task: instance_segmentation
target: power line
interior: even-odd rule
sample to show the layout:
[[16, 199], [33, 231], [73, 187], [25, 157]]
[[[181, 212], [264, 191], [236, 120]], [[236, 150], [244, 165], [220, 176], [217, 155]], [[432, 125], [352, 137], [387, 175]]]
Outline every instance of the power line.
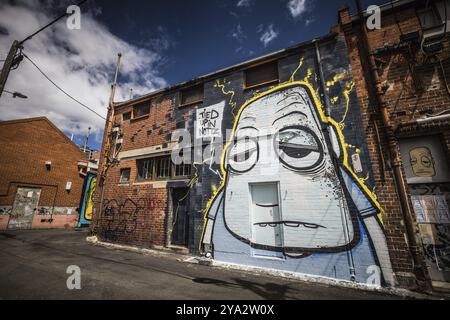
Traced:
[[72, 96], [64, 90], [59, 86], [52, 80], [37, 66], [35, 62], [33, 62], [31, 58], [26, 55], [27, 54], [23, 53], [23, 56], [30, 61], [37, 70], [50, 82], [58, 89], [71, 99], [82, 106], [95, 114], [99, 117], [104, 120], [106, 120], [106, 118], [105, 118], [91, 108], [81, 102]]
[[[20, 46], [21, 45], [25, 42], [31, 39], [39, 33], [54, 24], [60, 20], [65, 17], [71, 16], [74, 13], [64, 13], [64, 14], [58, 17], [51, 22], [46, 25], [35, 32], [20, 42]], [[79, 6], [80, 6], [88, 0], [83, 0], [76, 5]]]

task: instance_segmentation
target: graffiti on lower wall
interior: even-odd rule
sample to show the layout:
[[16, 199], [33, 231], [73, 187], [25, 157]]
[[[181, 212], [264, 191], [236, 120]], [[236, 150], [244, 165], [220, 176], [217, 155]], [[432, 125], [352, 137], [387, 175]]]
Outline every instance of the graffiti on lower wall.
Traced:
[[120, 236], [125, 239], [128, 235], [132, 234], [139, 228], [147, 230], [150, 230], [151, 215], [145, 213], [152, 212], [156, 206], [156, 202], [148, 198], [141, 198], [136, 201], [130, 198], [122, 198], [120, 199], [105, 199], [102, 215], [103, 222], [102, 223], [99, 232], [100, 237], [104, 240], [114, 242], [120, 240]]
[[307, 80], [313, 75], [310, 71], [303, 81], [295, 81], [293, 76], [289, 81], [257, 94], [243, 105], [236, 114], [231, 137], [224, 149], [220, 169], [222, 182], [205, 208], [205, 222], [201, 243], [203, 251], [221, 261], [290, 271], [327, 277], [366, 282], [374, 266], [379, 268], [382, 279], [389, 284], [393, 282], [392, 269], [381, 219], [382, 209], [373, 193], [355, 173], [349, 163], [348, 147], [343, 134], [343, 124], [326, 115], [317, 92]]

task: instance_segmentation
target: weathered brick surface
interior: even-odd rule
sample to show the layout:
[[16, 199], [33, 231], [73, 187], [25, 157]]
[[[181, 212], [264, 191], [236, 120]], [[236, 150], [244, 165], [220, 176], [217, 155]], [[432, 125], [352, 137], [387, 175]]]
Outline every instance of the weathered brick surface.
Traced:
[[[367, 59], [362, 53], [362, 35], [358, 24], [354, 22], [353, 26], [348, 26], [341, 32], [345, 34], [359, 103], [361, 108], [362, 121], [367, 138], [369, 151], [375, 183], [375, 189], [379, 200], [385, 211], [383, 218], [388, 245], [394, 270], [399, 281], [406, 285], [413, 272], [412, 258], [406, 239], [403, 215], [401, 210], [399, 198], [393, 177], [392, 171], [389, 167], [389, 156], [387, 138], [374, 98], [374, 89], [367, 86], [368, 73], [364, 71], [364, 67], [368, 70]], [[376, 56], [382, 83], [386, 90], [384, 96], [394, 128], [407, 125], [427, 114], [437, 114], [450, 108], [450, 97], [445, 86], [444, 77], [437, 62], [426, 62], [424, 57], [418, 50], [413, 48], [412, 52], [389, 52]], [[386, 46], [398, 44], [400, 40], [401, 35], [417, 31], [422, 32], [419, 19], [414, 8], [406, 8], [395, 13], [389, 12], [382, 15], [382, 29], [369, 31], [368, 36], [372, 51]], [[423, 135], [437, 134], [448, 141], [449, 132], [448, 127], [436, 125], [425, 127], [413, 125], [401, 133], [397, 132], [398, 137], [411, 137]], [[450, 49], [448, 41], [444, 41], [444, 49], [438, 56], [443, 61], [444, 71], [448, 78], [450, 71]], [[421, 243], [418, 234], [415, 234], [419, 244]], [[382, 166], [384, 157], [386, 166]]]
[[[38, 208], [51, 207], [79, 208], [84, 179], [78, 172], [78, 161], [87, 161], [86, 156], [61, 132], [45, 118], [38, 118], [13, 121], [0, 122], [0, 155], [1, 159], [0, 174], [0, 207], [12, 207], [18, 187], [33, 187], [42, 189]], [[78, 219], [78, 213], [74, 210], [73, 214], [66, 218], [71, 222], [46, 224], [47, 228], [52, 227], [63, 227], [67, 224], [75, 225], [72, 221]], [[72, 188], [70, 192], [65, 191], [67, 181], [72, 182]], [[2, 217], [0, 228], [7, 225], [6, 218]], [[45, 162], [52, 161], [51, 169], [47, 170]], [[35, 222], [32, 226], [41, 227], [40, 223]]]

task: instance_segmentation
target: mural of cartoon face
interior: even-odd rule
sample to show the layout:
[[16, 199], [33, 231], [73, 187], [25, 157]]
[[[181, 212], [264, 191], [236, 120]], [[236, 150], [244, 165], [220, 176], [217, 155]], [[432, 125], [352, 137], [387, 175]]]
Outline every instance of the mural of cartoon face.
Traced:
[[[292, 254], [308, 252], [330, 252], [348, 249], [349, 245], [358, 240], [358, 225], [354, 221], [339, 179], [339, 173], [332, 159], [332, 152], [339, 156], [339, 143], [332, 144], [330, 138], [324, 134], [323, 127], [312, 99], [307, 90], [300, 86], [293, 86], [270, 94], [251, 103], [243, 109], [236, 124], [232, 143], [227, 150], [225, 157], [227, 173], [226, 183], [223, 192], [223, 210], [225, 224], [230, 233], [241, 241], [252, 244], [253, 248], [274, 251], [281, 251]], [[255, 186], [262, 186], [268, 183], [274, 184], [275, 196], [268, 194], [262, 195], [254, 194]]]
[[432, 177], [436, 175], [435, 165], [433, 157], [429, 148], [425, 147], [419, 147], [411, 150], [410, 153], [410, 162], [414, 175], [418, 177]]

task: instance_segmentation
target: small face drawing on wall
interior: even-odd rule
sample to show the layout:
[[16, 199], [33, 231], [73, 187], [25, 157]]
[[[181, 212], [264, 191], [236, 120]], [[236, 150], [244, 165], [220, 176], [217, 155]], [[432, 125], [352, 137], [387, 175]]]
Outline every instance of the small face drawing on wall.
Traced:
[[[347, 250], [358, 243], [360, 235], [354, 203], [344, 190], [341, 167], [341, 162], [337, 165], [333, 158], [340, 159], [342, 155], [342, 148], [335, 128], [322, 120], [312, 97], [308, 90], [302, 86], [292, 86], [271, 93], [247, 105], [241, 112], [235, 124], [232, 142], [225, 152], [225, 167], [227, 174], [223, 188], [213, 201], [208, 215], [209, 221], [214, 220], [218, 214], [222, 214], [226, 228], [233, 236], [259, 250], [280, 251], [293, 256], [322, 252], [337, 252]], [[261, 187], [262, 195], [253, 195], [252, 186], [262, 181], [275, 184], [275, 197]], [[210, 228], [207, 223], [206, 234]]]
[[432, 177], [436, 176], [435, 163], [431, 152], [429, 148], [425, 147], [420, 147], [410, 150], [410, 162], [412, 170], [414, 175], [418, 177]]

